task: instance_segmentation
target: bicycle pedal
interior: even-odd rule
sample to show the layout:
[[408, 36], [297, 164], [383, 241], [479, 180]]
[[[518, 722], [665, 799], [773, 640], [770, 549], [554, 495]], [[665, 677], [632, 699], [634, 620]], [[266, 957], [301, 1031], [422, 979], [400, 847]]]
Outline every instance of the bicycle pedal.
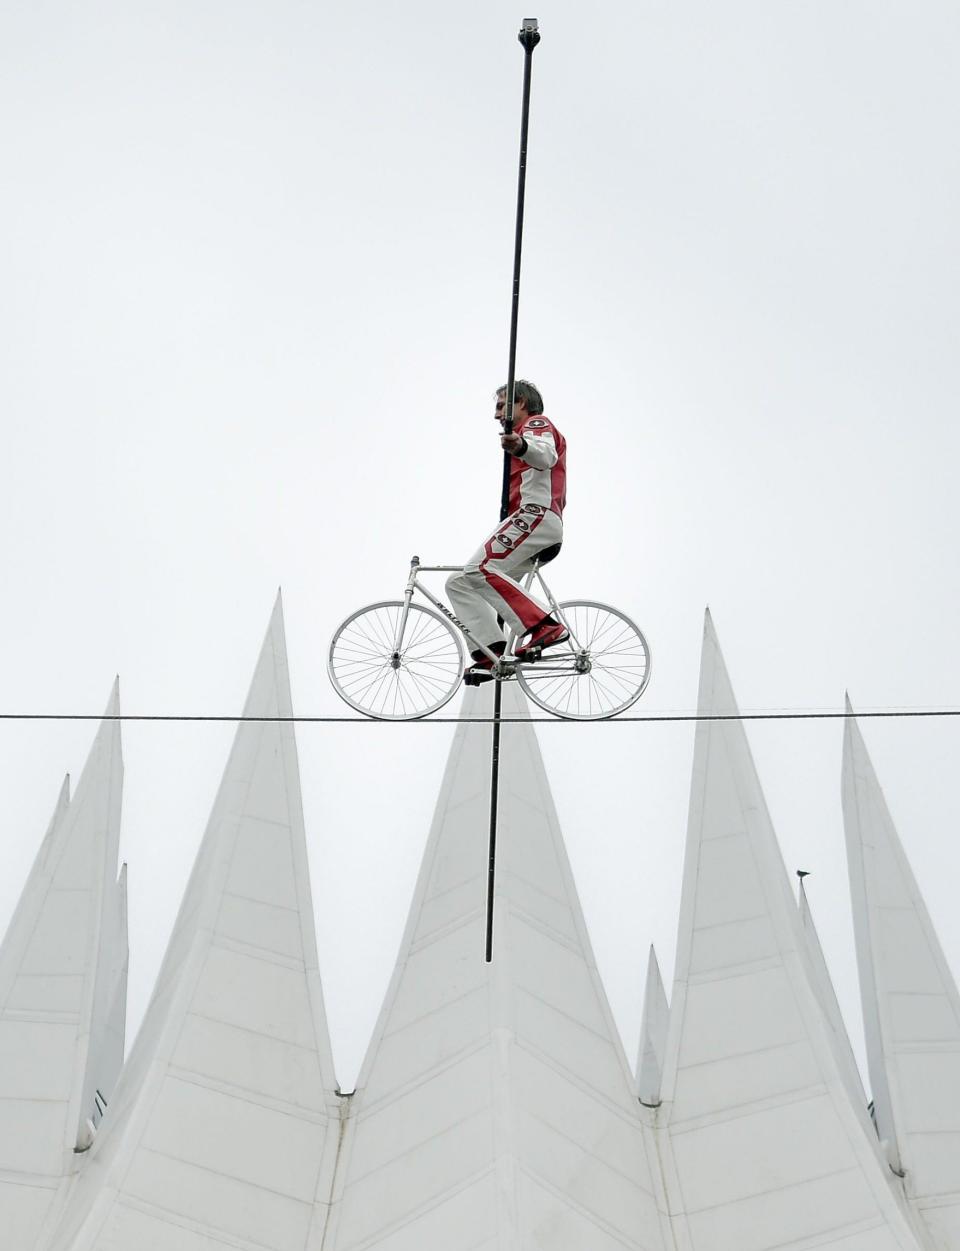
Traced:
[[483, 670], [477, 671], [467, 670], [463, 676], [463, 683], [467, 686], [479, 686], [487, 682], [494, 680], [494, 674], [488, 670]]

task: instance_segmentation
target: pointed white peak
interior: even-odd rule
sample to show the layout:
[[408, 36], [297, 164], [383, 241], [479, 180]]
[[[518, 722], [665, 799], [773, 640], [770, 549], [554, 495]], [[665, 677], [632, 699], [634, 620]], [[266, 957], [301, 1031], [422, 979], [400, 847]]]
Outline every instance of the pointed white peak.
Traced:
[[[86, 1097], [85, 1080], [100, 1023], [97, 987], [116, 959], [111, 897], [117, 870], [122, 773], [119, 722], [102, 721], [72, 801], [67, 778], [63, 784], [55, 811], [0, 952], [0, 1224], [6, 1242], [20, 1251], [31, 1251], [74, 1163], [73, 1150], [82, 1127], [94, 1106]], [[102, 1071], [101, 1083], [111, 1090], [117, 1065]], [[115, 684], [105, 715], [117, 715], [117, 689]]]
[[860, 1115], [862, 1123], [871, 1141], [880, 1146], [868, 1109], [868, 1102], [856, 1060], [823, 951], [808, 899], [805, 883], [801, 877], [799, 892], [799, 913], [803, 934], [806, 942], [810, 979], [824, 1015], [831, 1030], [831, 1039], [840, 1072], [853, 1105]]
[[[119, 881], [116, 877], [120, 827], [121, 788], [117, 786], [110, 799], [116, 810], [111, 812], [112, 831], [110, 851], [105, 865], [96, 976], [87, 1060], [76, 1145], [82, 1148], [87, 1126], [98, 1126], [108, 1103], [112, 1096], [122, 1067], [125, 1042], [126, 986], [129, 957], [127, 933], [126, 898], [126, 866], [121, 867]], [[118, 758], [120, 742], [120, 702], [119, 677], [115, 677], [105, 713], [104, 727], [109, 727], [115, 737]]]
[[281, 607], [278, 599], [252, 682], [241, 722], [146, 1017], [52, 1245], [77, 1251], [148, 1247], [222, 1251], [224, 1246], [292, 1251], [320, 1245], [339, 1133], [339, 1110], [320, 986], [294, 732], [291, 723], [265, 719], [292, 715]]
[[29, 875], [0, 947], [0, 1007], [4, 1003], [9, 992], [11, 980], [16, 977], [16, 969], [22, 953], [16, 936], [33, 924], [26, 918], [37, 899], [44, 872], [57, 840], [57, 832], [61, 827], [70, 801], [70, 775], [66, 774], [60, 788], [51, 818], [37, 852]]
[[916, 1243], [850, 1101], [831, 1041], [831, 1031], [810, 980], [807, 953], [794, 899], [709, 614], [706, 618], [698, 711], [706, 717], [719, 714], [732, 719], [697, 722], [675, 983], [661, 1097], [678, 1181], [677, 1226], [691, 1246], [716, 1251], [770, 1251], [787, 1246], [867, 1251], [915, 1248]]
[[105, 900], [103, 935], [103, 958], [97, 984], [97, 996], [83, 1101], [84, 1114], [77, 1146], [82, 1150], [89, 1147], [111, 1101], [116, 1083], [123, 1065], [125, 1037], [127, 988], [129, 960], [127, 914], [127, 867], [125, 863], [121, 869], [120, 876]]
[[669, 1007], [655, 950], [651, 944], [649, 954], [638, 1060], [637, 1079], [640, 1100], [646, 1105], [657, 1106], [660, 1102], [660, 1093], [669, 1019]]
[[[450, 1251], [510, 1251], [538, 1247], [660, 1251], [664, 1244], [633, 1084], [596, 971], [533, 728], [513, 723], [502, 726], [493, 963], [484, 960], [492, 726], [474, 723], [457, 727], [396, 970], [351, 1105], [325, 1251], [394, 1251], [435, 1247]], [[466, 694], [463, 715], [490, 715], [492, 692], [486, 687]], [[503, 716], [526, 713], [523, 697], [507, 686], [503, 693]]]
[[906, 1193], [931, 1230], [937, 1247], [960, 1250], [960, 996], [899, 839], [848, 699], [845, 729], [842, 793], [869, 1069], [878, 1130], [893, 1166], [903, 1170]]

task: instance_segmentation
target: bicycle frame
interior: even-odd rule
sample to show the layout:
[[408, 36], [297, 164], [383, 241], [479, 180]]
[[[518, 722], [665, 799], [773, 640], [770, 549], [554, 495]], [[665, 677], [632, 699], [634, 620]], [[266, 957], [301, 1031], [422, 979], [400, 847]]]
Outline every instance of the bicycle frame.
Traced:
[[[412, 558], [403, 597], [367, 605], [350, 614], [335, 631], [327, 654], [327, 669], [334, 687], [347, 704], [365, 715], [386, 720], [414, 719], [434, 712], [452, 698], [463, 680], [469, 687], [490, 679], [516, 681], [526, 696], [546, 711], [567, 719], [594, 720], [617, 715], [641, 696], [649, 680], [650, 651], [642, 632], [624, 613], [594, 600], [571, 599], [559, 605], [535, 560], [517, 582], [542, 605], [541, 611], [564, 625], [570, 636], [552, 649], [522, 647], [523, 633], [507, 630], [503, 656], [495, 653], [493, 614], [482, 613], [476, 626], [489, 641], [485, 647], [443, 601], [422, 583], [421, 573], [463, 574], [465, 566], [421, 565], [419, 557]], [[464, 670], [464, 639], [480, 662], [477, 668]], [[418, 588], [427, 602], [412, 602]]]
[[[426, 572], [462, 572], [465, 566], [427, 566], [420, 563], [419, 557], [413, 556], [410, 563], [410, 572], [403, 596], [404, 608], [399, 620], [394, 645], [394, 653], [399, 654], [406, 627], [409, 607], [415, 591], [419, 591], [437, 610], [459, 629], [470, 645], [471, 651], [480, 651], [502, 670], [505, 665], [521, 666], [526, 670], [533, 667], [516, 658], [513, 651], [518, 637], [508, 630], [507, 648], [502, 656], [498, 655], [487, 646], [475, 639], [464, 625], [441, 600], [419, 581], [418, 574]], [[538, 563], [524, 576], [523, 587], [527, 591], [536, 579], [549, 607], [550, 613], [567, 628], [572, 646], [577, 653], [583, 650], [544, 579]], [[564, 666], [564, 662], [557, 658], [548, 657], [537, 662], [537, 669], [543, 673], [548, 668], [555, 672]], [[561, 663], [549, 664], [552, 659]]]

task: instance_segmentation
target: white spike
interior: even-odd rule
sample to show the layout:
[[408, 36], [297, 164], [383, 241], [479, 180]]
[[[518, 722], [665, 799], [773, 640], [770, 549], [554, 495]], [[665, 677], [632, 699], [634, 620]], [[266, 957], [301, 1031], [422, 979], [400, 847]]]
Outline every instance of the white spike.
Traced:
[[926, 1223], [938, 1248], [960, 1251], [960, 996], [899, 838], [848, 699], [844, 747], [843, 802], [867, 1050], [878, 1131], [887, 1148], [891, 1166], [904, 1174], [904, 1187], [914, 1209]]
[[[120, 1063], [102, 1064], [98, 1040], [103, 1024], [103, 1006], [98, 990], [118, 962], [113, 890], [116, 876], [122, 777], [119, 722], [101, 722], [73, 799], [69, 801], [69, 776], [62, 785], [55, 811], [0, 952], [0, 1223], [5, 1244], [22, 1251], [33, 1251], [58, 1208], [75, 1165], [74, 1149], [94, 1111], [84, 1075], [96, 1068], [101, 1085], [112, 1089]], [[114, 716], [119, 708], [115, 682], [105, 714]]]
[[[633, 1084], [598, 977], [532, 727], [510, 723], [502, 728], [497, 879], [493, 963], [484, 962], [485, 915], [491, 727], [461, 724], [457, 729], [395, 972], [351, 1106], [326, 1250], [428, 1248], [520, 1251], [527, 1248], [660, 1249], [660, 1222]], [[467, 694], [463, 714], [489, 713], [489, 690]], [[522, 697], [506, 688], [503, 715], [523, 714]]]
[[[792, 892], [740, 720], [700, 721], [697, 726], [677, 961], [662, 1097], [677, 1178], [678, 1229], [694, 1247], [718, 1251], [772, 1251], [786, 1246], [855, 1249], [859, 1251], [916, 1251], [916, 1241], [859, 1122], [837, 1064], [826, 1021], [809, 979], [805, 945]], [[737, 707], [709, 615], [706, 619], [698, 709], [703, 714], [737, 714]]]
[[[239, 724], [225, 773], [147, 1014], [53, 1243], [55, 1251], [181, 1246], [189, 1228], [191, 1249], [254, 1245], [273, 1251], [299, 1251], [321, 1239], [339, 1136], [339, 1107], [320, 989], [294, 733], [290, 723], [249, 721]], [[292, 716], [281, 608], [278, 597], [244, 710], [248, 718]]]
[[862, 1119], [873, 1140], [877, 1138], [867, 1110], [868, 1102], [852, 1047], [823, 951], [806, 892], [805, 883], [801, 880], [798, 903], [801, 926], [807, 944], [811, 981], [831, 1030], [837, 1061], [847, 1086], [851, 1101], [862, 1114]]
[[641, 1101], [651, 1107], [659, 1104], [664, 1059], [669, 1021], [669, 1007], [654, 947], [650, 945], [637, 1070], [638, 1093]]

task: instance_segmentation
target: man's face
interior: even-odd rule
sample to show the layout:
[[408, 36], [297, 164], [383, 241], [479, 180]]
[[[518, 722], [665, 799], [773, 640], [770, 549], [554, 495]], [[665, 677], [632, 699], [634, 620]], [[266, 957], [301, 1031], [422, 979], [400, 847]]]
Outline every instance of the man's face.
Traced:
[[[506, 419], [506, 394], [505, 393], [498, 393], [496, 397], [495, 418], [503, 424]], [[526, 406], [525, 401], [519, 399], [515, 399], [513, 407], [513, 414], [514, 424], [518, 423], [522, 416], [526, 414]]]

